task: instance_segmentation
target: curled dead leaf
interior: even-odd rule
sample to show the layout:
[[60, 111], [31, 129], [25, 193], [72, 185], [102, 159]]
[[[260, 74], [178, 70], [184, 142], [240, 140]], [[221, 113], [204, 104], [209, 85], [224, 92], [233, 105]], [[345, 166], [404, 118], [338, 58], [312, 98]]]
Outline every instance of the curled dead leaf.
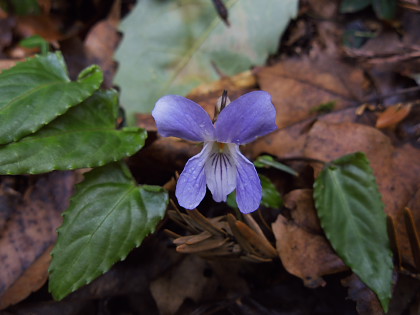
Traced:
[[192, 210], [182, 213], [178, 210], [169, 210], [168, 214], [171, 219], [179, 225], [191, 233], [193, 235], [182, 236], [170, 231], [166, 230], [167, 234], [174, 238], [174, 244], [177, 245], [176, 250], [182, 253], [193, 253], [203, 257], [207, 257], [222, 256], [230, 258], [239, 258], [254, 262], [266, 262], [277, 256], [276, 251], [264, 235], [260, 228], [255, 229], [251, 228], [259, 225], [249, 216], [247, 220], [253, 222], [249, 225], [237, 220], [232, 214], [211, 218], [206, 218], [197, 210]]
[[380, 128], [378, 129], [385, 128], [394, 127], [408, 116], [410, 112], [412, 107], [412, 106], [411, 102], [407, 104], [397, 104], [389, 107], [383, 112], [379, 115], [376, 124], [376, 128]]
[[290, 220], [282, 215], [278, 216], [276, 221], [272, 225], [273, 231], [276, 241], [276, 246], [278, 254], [286, 270], [290, 273], [302, 279], [305, 285], [311, 288], [315, 288], [326, 284], [322, 276], [331, 274], [346, 270], [347, 268], [343, 261], [334, 252], [324, 235], [320, 233], [321, 229], [315, 211], [312, 195], [312, 190], [306, 189], [302, 189], [293, 191], [284, 196], [285, 203], [286, 207], [290, 207], [291, 216]]
[[233, 234], [240, 245], [244, 249], [250, 254], [254, 257], [259, 257], [266, 261], [270, 261], [272, 258], [277, 256], [276, 251], [271, 244], [266, 238], [265, 236], [260, 234], [252, 229], [247, 225], [243, 222], [237, 220], [232, 214], [227, 214], [227, 220]]

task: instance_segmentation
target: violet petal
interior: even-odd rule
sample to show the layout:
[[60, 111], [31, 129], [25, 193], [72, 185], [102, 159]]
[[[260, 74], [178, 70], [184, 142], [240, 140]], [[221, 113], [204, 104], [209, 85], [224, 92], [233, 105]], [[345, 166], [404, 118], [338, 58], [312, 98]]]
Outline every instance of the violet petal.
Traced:
[[214, 138], [214, 127], [208, 113], [198, 104], [184, 97], [177, 95], [166, 95], [158, 100], [152, 113], [157, 125], [158, 131], [164, 137], [172, 136], [194, 141], [212, 141]]
[[257, 172], [253, 164], [240, 153], [239, 148], [237, 148], [237, 162], [236, 160], [237, 174], [236, 201], [241, 212], [245, 213], [249, 213], [258, 209], [262, 198], [262, 188], [260, 180]]
[[217, 202], [226, 201], [227, 197], [236, 187], [236, 167], [235, 162], [236, 158], [231, 154], [236, 154], [235, 148], [229, 149], [233, 146], [238, 146], [234, 144], [224, 144], [224, 150], [220, 152], [218, 143], [213, 143], [213, 147], [211, 151], [208, 159], [205, 165], [205, 172], [207, 185], [213, 196], [213, 199]]
[[271, 95], [264, 91], [255, 91], [246, 94], [231, 102], [220, 114], [215, 124], [215, 132], [217, 141], [226, 143], [245, 144], [253, 141], [258, 137], [265, 135], [277, 129], [276, 120], [276, 111], [271, 99]]
[[202, 151], [198, 154], [189, 159], [185, 167], [178, 180], [175, 194], [179, 204], [186, 209], [192, 209], [196, 208], [204, 197], [206, 192], [206, 179], [204, 167], [212, 148], [212, 142], [206, 143]]

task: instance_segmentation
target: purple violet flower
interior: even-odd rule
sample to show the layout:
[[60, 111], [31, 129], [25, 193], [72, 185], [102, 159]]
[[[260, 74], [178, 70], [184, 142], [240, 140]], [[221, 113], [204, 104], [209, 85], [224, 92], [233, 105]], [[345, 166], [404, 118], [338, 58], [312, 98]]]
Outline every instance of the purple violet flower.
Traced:
[[236, 201], [241, 212], [246, 213], [254, 211], [259, 207], [262, 196], [262, 189], [259, 177], [253, 164], [240, 153], [239, 146], [250, 142], [277, 129], [276, 120], [276, 112], [269, 93], [262, 91], [256, 91], [245, 94], [232, 102], [222, 110], [214, 124], [205, 110], [198, 104], [184, 97], [176, 95], [167, 95], [158, 100], [152, 113], [157, 125], [159, 133], [164, 137], [172, 136], [182, 138], [187, 140], [204, 142], [204, 146], [201, 152], [189, 159], [178, 181], [176, 189], [176, 196], [180, 205], [187, 209], [195, 209], [205, 196], [207, 186], [211, 192], [216, 202], [226, 201], [227, 195], [236, 189]]

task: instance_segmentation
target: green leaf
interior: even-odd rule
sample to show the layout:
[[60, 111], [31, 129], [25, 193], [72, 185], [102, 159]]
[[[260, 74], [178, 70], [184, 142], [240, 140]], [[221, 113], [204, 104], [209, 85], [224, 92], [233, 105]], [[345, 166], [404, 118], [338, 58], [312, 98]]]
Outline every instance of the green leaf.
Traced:
[[342, 13], [353, 13], [361, 10], [369, 6], [372, 2], [372, 0], [344, 0], [341, 2], [340, 11]]
[[262, 189], [263, 194], [261, 204], [266, 207], [271, 208], [273, 208], [277, 209], [281, 207], [283, 203], [283, 201], [281, 196], [274, 184], [273, 184], [269, 178], [263, 175], [259, 174], [259, 176], [261, 181]]
[[[268, 177], [260, 174], [259, 175], [262, 187], [262, 197], [261, 204], [266, 207], [278, 209], [282, 206], [283, 202], [282, 198], [280, 194], [275, 186]], [[238, 209], [238, 206], [236, 200], [236, 191], [234, 191], [228, 195], [227, 199], [227, 203], [230, 207]]]
[[396, 10], [397, 1], [395, 0], [372, 0], [372, 4], [375, 12], [378, 17], [382, 19], [388, 20], [392, 20], [395, 16]]
[[46, 55], [48, 52], [49, 48], [49, 44], [44, 38], [39, 35], [34, 35], [21, 40], [19, 43], [20, 46], [30, 48], [40, 48], [41, 52], [42, 55]]
[[123, 22], [121, 26], [124, 37], [116, 53], [119, 66], [114, 82], [121, 87], [121, 100], [125, 107], [129, 122], [133, 123], [133, 112], [151, 112], [158, 98], [166, 94], [179, 94], [184, 95], [201, 83], [211, 82], [220, 78], [220, 72], [226, 75], [231, 75], [265, 63], [268, 56], [277, 50], [280, 36], [288, 25], [290, 19], [296, 16], [298, 7], [298, 0], [264, 0], [260, 1], [250, 0], [230, 0], [225, 2], [229, 12], [230, 27], [226, 26], [217, 14], [211, 0], [174, 0], [166, 1], [144, 0], [138, 2], [137, 6]]
[[298, 173], [294, 170], [286, 165], [276, 161], [274, 158], [268, 155], [263, 155], [259, 157], [254, 161], [254, 165], [259, 168], [267, 168], [272, 167], [281, 171], [283, 171], [290, 174], [294, 176], [298, 176]]
[[342, 157], [334, 161], [323, 170], [315, 181], [314, 190], [314, 196], [319, 218], [327, 237], [335, 250], [344, 261], [363, 282], [376, 293], [385, 311], [387, 311], [392, 291], [392, 276], [393, 268], [392, 255], [387, 230], [386, 216], [380, 193], [377, 186], [375, 177], [365, 154], [359, 152]]
[[80, 105], [71, 109], [64, 115], [58, 118], [33, 135], [25, 137], [19, 141], [0, 147], [0, 174], [34, 174], [48, 172], [54, 170], [68, 170], [87, 167], [95, 167], [127, 157], [138, 151], [144, 144], [147, 134], [145, 130], [138, 128], [125, 128], [121, 130], [115, 130], [115, 123], [118, 112], [118, 105], [117, 92], [113, 90], [99, 91]]
[[227, 200], [226, 203], [232, 208], [239, 209], [239, 208], [236, 201], [236, 191], [234, 191], [227, 196]]
[[0, 7], [1, 7], [8, 12], [12, 14], [21, 15], [36, 15], [41, 13], [41, 9], [40, 8], [37, 0], [0, 0]]
[[103, 79], [103, 74], [98, 66], [92, 66], [84, 70], [79, 76], [77, 81], [70, 81], [64, 61], [59, 52], [41, 56], [36, 56], [18, 64], [12, 68], [4, 71], [0, 75], [0, 144], [10, 143], [35, 132], [58, 116], [63, 114], [71, 107], [78, 104], [91, 95], [98, 89]]
[[137, 186], [126, 166], [121, 163], [114, 163], [93, 170], [85, 175], [85, 180], [77, 186], [77, 192], [72, 199], [70, 207], [64, 214], [64, 224], [58, 229], [58, 241], [52, 253], [53, 258], [50, 267], [49, 290], [55, 299], [60, 300], [82, 286], [87, 284], [110, 269], [113, 264], [124, 259], [134, 247], [138, 247], [146, 236], [154, 231], [157, 225], [164, 216], [168, 201], [167, 193], [161, 188], [156, 186]]
[[330, 101], [328, 102], [322, 103], [319, 105], [312, 108], [311, 108], [310, 112], [313, 113], [320, 113], [320, 114], [324, 113], [328, 113], [332, 111], [334, 109], [336, 105], [336, 101]]

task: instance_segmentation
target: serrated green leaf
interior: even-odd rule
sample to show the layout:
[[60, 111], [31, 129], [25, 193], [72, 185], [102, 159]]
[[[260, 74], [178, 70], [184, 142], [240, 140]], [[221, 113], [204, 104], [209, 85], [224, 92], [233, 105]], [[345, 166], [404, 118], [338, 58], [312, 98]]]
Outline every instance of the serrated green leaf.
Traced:
[[[280, 194], [275, 186], [268, 177], [260, 174], [259, 175], [262, 187], [262, 197], [261, 204], [266, 207], [271, 208], [279, 208], [282, 206], [283, 202], [282, 198]], [[230, 207], [238, 209], [238, 206], [236, 200], [236, 191], [234, 191], [228, 195], [227, 199], [227, 203]]]
[[396, 0], [372, 0], [372, 4], [375, 12], [378, 17], [382, 19], [389, 20], [393, 19], [395, 17], [397, 2]]
[[0, 174], [35, 174], [48, 172], [54, 170], [68, 170], [80, 168], [101, 166], [107, 163], [116, 161], [129, 156], [141, 149], [147, 136], [146, 130], [138, 128], [125, 128], [121, 130], [115, 130], [115, 122], [118, 112], [118, 105], [117, 92], [113, 90], [99, 91], [78, 106], [71, 109], [64, 115], [58, 118], [33, 135], [25, 137], [19, 141], [0, 147]]
[[120, 63], [114, 82], [121, 87], [121, 100], [126, 110], [129, 122], [133, 123], [133, 112], [151, 112], [158, 98], [166, 94], [179, 94], [184, 95], [199, 84], [219, 79], [219, 71], [229, 76], [248, 69], [253, 66], [264, 64], [269, 54], [274, 53], [278, 46], [279, 39], [291, 19], [297, 15], [298, 0], [263, 0], [259, 1], [249, 0], [230, 0], [225, 2], [229, 12], [230, 27], [226, 26], [217, 14], [211, 0], [176, 0], [164, 1], [145, 0], [138, 2], [136, 7], [120, 26], [124, 35], [123, 40], [116, 53], [116, 59]]
[[254, 162], [254, 165], [259, 168], [265, 168], [272, 167], [281, 171], [283, 171], [290, 174], [294, 176], [298, 176], [298, 173], [294, 170], [286, 165], [283, 164], [277, 161], [272, 157], [268, 155], [261, 155], [263, 156], [259, 156]]
[[139, 246], [147, 235], [153, 232], [164, 215], [168, 201], [167, 193], [161, 188], [154, 186], [137, 186], [126, 166], [122, 163], [112, 163], [87, 173], [83, 182], [78, 185], [76, 194], [72, 199], [70, 207], [64, 214], [64, 222], [58, 231], [59, 235], [57, 243], [52, 253], [53, 258], [50, 267], [49, 290], [55, 299], [59, 300], [108, 271], [114, 263], [124, 259], [133, 248]]
[[387, 311], [392, 291], [392, 274], [393, 270], [392, 255], [387, 230], [386, 216], [380, 193], [377, 186], [375, 177], [365, 154], [359, 152], [342, 157], [334, 161], [322, 170], [315, 182], [314, 189], [314, 196], [319, 218], [327, 237], [335, 250], [344, 261], [363, 282], [376, 293], [385, 311]]
[[340, 12], [343, 13], [353, 13], [361, 10], [369, 6], [372, 2], [372, 0], [343, 0], [341, 3], [340, 8]]
[[71, 81], [68, 76], [66, 67], [61, 54], [57, 52], [48, 54], [44, 56], [36, 56], [18, 64], [10, 69], [3, 71], [0, 75], [0, 144], [10, 143], [35, 132], [58, 116], [62, 115], [71, 107], [80, 103], [94, 93], [99, 87], [103, 79], [103, 74], [98, 66], [92, 66], [86, 69], [81, 73], [76, 81]]

